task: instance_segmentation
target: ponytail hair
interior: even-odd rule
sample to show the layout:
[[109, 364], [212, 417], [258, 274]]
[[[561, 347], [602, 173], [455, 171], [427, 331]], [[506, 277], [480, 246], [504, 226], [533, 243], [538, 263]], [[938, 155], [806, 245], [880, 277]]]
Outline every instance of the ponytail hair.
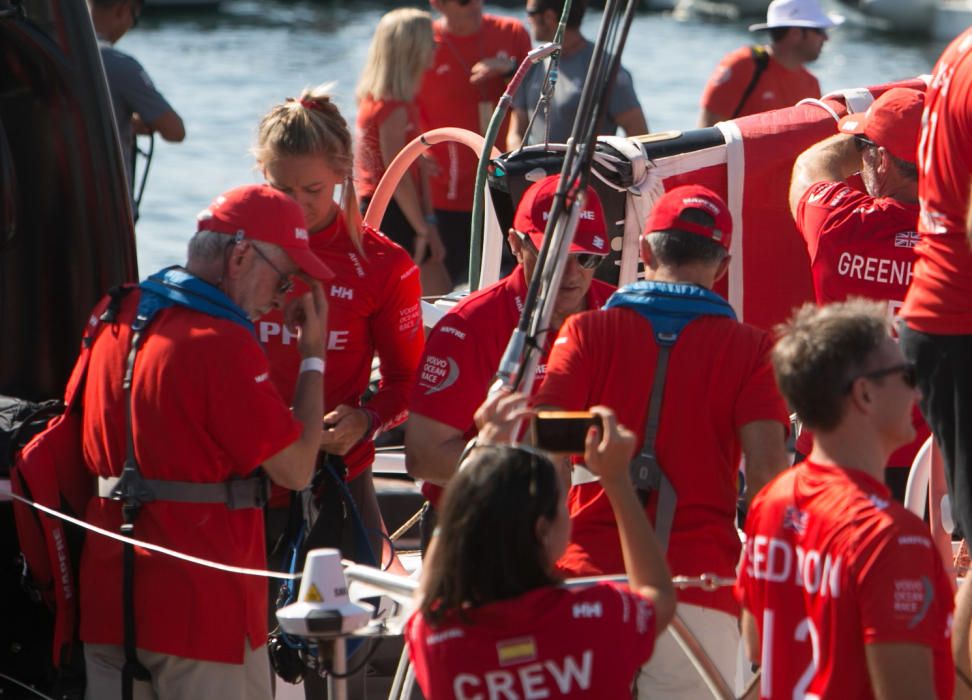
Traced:
[[297, 99], [291, 98], [273, 107], [262, 119], [258, 128], [256, 145], [251, 151], [259, 163], [264, 164], [280, 158], [292, 156], [318, 156], [323, 158], [334, 171], [344, 176], [341, 204], [349, 234], [356, 248], [362, 253], [361, 219], [352, 179], [353, 157], [351, 134], [346, 121], [331, 98], [330, 91], [334, 84], [326, 84], [311, 88], [305, 88]]

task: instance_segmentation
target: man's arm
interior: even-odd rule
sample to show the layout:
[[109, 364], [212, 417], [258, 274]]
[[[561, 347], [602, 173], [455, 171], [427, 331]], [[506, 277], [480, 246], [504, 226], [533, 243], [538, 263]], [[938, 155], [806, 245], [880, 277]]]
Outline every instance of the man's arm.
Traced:
[[788, 466], [785, 444], [786, 433], [783, 425], [774, 420], [760, 420], [745, 424], [740, 429], [740, 439], [743, 453], [745, 457], [746, 491], [745, 498], [747, 503], [771, 480]]
[[406, 469], [412, 477], [424, 480], [443, 487], [456, 472], [459, 459], [467, 442], [462, 431], [449, 425], [412, 411], [405, 425], [405, 441]]
[[159, 133], [162, 138], [169, 142], [180, 142], [184, 140], [185, 136], [185, 130], [183, 120], [175, 111], [170, 109], [149, 123], [148, 125], [153, 132]]
[[815, 144], [802, 153], [794, 163], [789, 194], [789, 204], [791, 213], [796, 219], [798, 206], [806, 191], [816, 182], [833, 182], [842, 181], [854, 173], [860, 171], [862, 166], [861, 156], [854, 143], [854, 136], [847, 134], [837, 134]]
[[525, 109], [515, 108], [510, 112], [510, 117], [509, 128], [507, 138], [507, 151], [513, 151], [520, 147], [526, 134], [526, 130], [529, 120], [529, 115]]
[[615, 116], [614, 119], [624, 132], [625, 136], [630, 137], [649, 133], [648, 124], [640, 107], [634, 107]]
[[910, 700], [936, 697], [932, 653], [929, 647], [917, 644], [897, 643], [874, 643], [865, 646], [866, 660], [875, 700]]
[[727, 116], [714, 113], [705, 108], [702, 108], [698, 121], [698, 128], [704, 128], [712, 126], [718, 122], [727, 120]]
[[[309, 484], [314, 471], [318, 453], [323, 413], [323, 371], [301, 371], [298, 376], [293, 403], [293, 415], [302, 425], [302, 432], [298, 439], [276, 454], [264, 461], [262, 466], [272, 481], [290, 490], [301, 490]], [[303, 359], [324, 358], [327, 321], [327, 301], [321, 284], [315, 281], [311, 287], [311, 291], [290, 303], [284, 314], [291, 325], [299, 325], [297, 346]]]

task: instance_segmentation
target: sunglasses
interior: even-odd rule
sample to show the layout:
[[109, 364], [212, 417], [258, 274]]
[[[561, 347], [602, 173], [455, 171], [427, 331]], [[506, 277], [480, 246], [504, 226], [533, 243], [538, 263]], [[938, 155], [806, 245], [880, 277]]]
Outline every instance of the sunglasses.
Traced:
[[540, 8], [533, 8], [527, 7], [525, 11], [526, 15], [531, 17], [536, 16], [541, 14], [545, 11]]
[[854, 135], [854, 143], [855, 147], [858, 152], [862, 152], [868, 148], [878, 148], [877, 144], [863, 136], [859, 135]]
[[851, 389], [856, 380], [862, 378], [873, 380], [877, 380], [895, 374], [901, 374], [901, 377], [906, 386], [912, 389], [916, 389], [918, 382], [916, 368], [913, 363], [904, 363], [860, 374], [849, 382], [846, 391]]
[[[574, 260], [582, 269], [589, 270], [595, 269], [604, 260], [605, 256], [603, 255], [591, 253], [571, 253], [568, 257]], [[527, 234], [519, 231], [514, 231], [524, 247], [526, 247], [534, 256], [540, 253]]]
[[808, 31], [814, 33], [823, 37], [827, 38], [828, 34], [826, 29], [814, 27], [807, 28], [803, 28], [805, 32]]
[[252, 240], [250, 244], [260, 258], [278, 274], [279, 278], [277, 289], [278, 294], [287, 294], [294, 289], [294, 282], [290, 279], [290, 275], [283, 273], [260, 249]]

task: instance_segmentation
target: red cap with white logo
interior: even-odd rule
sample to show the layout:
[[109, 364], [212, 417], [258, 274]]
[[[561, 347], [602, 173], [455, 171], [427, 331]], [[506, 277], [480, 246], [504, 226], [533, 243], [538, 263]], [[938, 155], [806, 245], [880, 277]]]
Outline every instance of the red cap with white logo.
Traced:
[[[559, 175], [551, 175], [531, 185], [522, 196], [516, 210], [513, 223], [514, 229], [529, 236], [534, 245], [539, 249], [542, 245], [543, 237], [550, 211], [559, 182]], [[595, 190], [588, 185], [585, 205], [578, 218], [578, 222], [574, 237], [569, 249], [568, 253], [587, 253], [606, 255], [610, 252], [610, 245], [605, 217], [600, 199]]]
[[[675, 188], [661, 196], [652, 209], [647, 221], [645, 233], [651, 233], [678, 230], [698, 234], [718, 243], [728, 251], [730, 247], [732, 230], [732, 218], [727, 206], [720, 196], [708, 188], [698, 185], [683, 185]], [[714, 222], [711, 226], [686, 220], [682, 216], [687, 209], [697, 209], [709, 215]]]
[[236, 236], [241, 240], [249, 239], [263, 241], [280, 247], [302, 271], [314, 278], [323, 280], [333, 278], [335, 274], [310, 249], [303, 213], [298, 204], [291, 198], [267, 185], [245, 185], [230, 190], [217, 197], [208, 208], [197, 215], [197, 230], [221, 233]]

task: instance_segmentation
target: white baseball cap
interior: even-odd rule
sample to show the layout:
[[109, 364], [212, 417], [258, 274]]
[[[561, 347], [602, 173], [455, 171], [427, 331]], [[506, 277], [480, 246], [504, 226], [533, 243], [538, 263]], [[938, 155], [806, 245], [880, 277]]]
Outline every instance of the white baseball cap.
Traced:
[[773, 0], [768, 6], [766, 22], [750, 25], [748, 30], [753, 31], [785, 27], [811, 28], [824, 29], [835, 27], [843, 23], [845, 18], [839, 14], [823, 12], [818, 0]]

